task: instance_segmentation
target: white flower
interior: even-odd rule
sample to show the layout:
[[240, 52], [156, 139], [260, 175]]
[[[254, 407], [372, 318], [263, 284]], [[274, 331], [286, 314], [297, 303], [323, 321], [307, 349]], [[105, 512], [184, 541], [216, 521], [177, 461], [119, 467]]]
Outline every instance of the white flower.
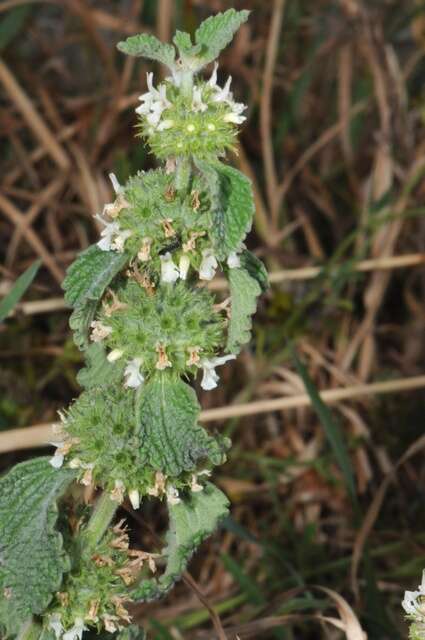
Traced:
[[113, 239], [116, 233], [118, 233], [120, 229], [118, 222], [108, 222], [104, 220], [101, 216], [97, 215], [94, 217], [99, 220], [103, 224], [105, 228], [101, 232], [101, 240], [97, 244], [102, 251], [107, 251], [111, 250]]
[[204, 112], [208, 109], [208, 105], [202, 101], [202, 88], [200, 87], [194, 87], [193, 91], [192, 106], [192, 110], [196, 112]]
[[133, 509], [137, 510], [140, 506], [140, 495], [138, 489], [134, 489], [129, 491], [129, 498], [132, 505]]
[[179, 263], [179, 271], [180, 279], [185, 280], [186, 280], [188, 272], [190, 265], [190, 260], [188, 256], [183, 254], [180, 258]]
[[215, 89], [216, 87], [217, 89], [217, 76], [218, 64], [216, 61], [214, 64], [214, 68], [211, 76], [208, 82], [207, 83], [208, 86]]
[[160, 257], [161, 263], [161, 281], [165, 283], [173, 283], [177, 281], [180, 276], [179, 270], [177, 266], [173, 261], [170, 252], [168, 252]]
[[404, 597], [402, 603], [403, 608], [408, 615], [413, 615], [421, 618], [424, 617], [425, 611], [422, 610], [421, 604], [418, 599], [425, 596], [425, 570], [422, 576], [422, 582], [418, 587], [418, 591], [405, 591]]
[[117, 222], [108, 222], [102, 217], [97, 214], [95, 218], [99, 220], [105, 227], [101, 232], [101, 239], [97, 244], [101, 250], [106, 251], [115, 250], [121, 253], [124, 249], [125, 242], [133, 233], [129, 230], [122, 230]]
[[219, 378], [218, 374], [215, 372], [215, 368], [224, 364], [228, 361], [236, 358], [236, 356], [232, 354], [224, 356], [218, 357], [214, 357], [209, 359], [205, 358], [201, 360], [200, 365], [203, 370], [203, 377], [201, 383], [201, 387], [205, 390], [211, 390], [217, 387], [217, 385]]
[[227, 264], [230, 269], [235, 268], [239, 268], [241, 265], [239, 256], [237, 252], [234, 252], [230, 253], [227, 259]]
[[142, 385], [144, 381], [144, 377], [140, 371], [140, 368], [142, 364], [142, 358], [133, 358], [127, 365], [124, 371], [124, 376], [126, 376], [125, 386], [129, 388], [137, 388]]
[[140, 115], [145, 116], [148, 122], [154, 129], [157, 128], [160, 122], [163, 111], [172, 106], [166, 96], [166, 84], [164, 83], [160, 85], [158, 90], [153, 85], [153, 73], [148, 73], [147, 78], [148, 92], [139, 97], [142, 103], [135, 111]]
[[123, 353], [123, 351], [118, 349], [114, 349], [108, 354], [107, 359], [110, 363], [112, 363], [118, 360], [122, 357]]
[[167, 500], [171, 505], [175, 505], [179, 503], [180, 503], [179, 493], [177, 489], [172, 485], [168, 485], [167, 488], [166, 492]]
[[115, 174], [114, 173], [110, 173], [109, 176], [110, 179], [114, 190], [117, 196], [118, 195], [122, 192], [123, 187], [120, 184]]
[[202, 252], [202, 260], [199, 271], [199, 278], [202, 280], [210, 280], [214, 277], [218, 264], [216, 257], [213, 254], [212, 249], [204, 249]]
[[64, 442], [50, 442], [49, 444], [57, 448], [53, 457], [48, 461], [53, 468], [58, 469], [62, 467], [63, 465], [66, 449], [64, 449]]
[[238, 124], [242, 124], [246, 119], [246, 117], [239, 114], [233, 111], [232, 111], [224, 115], [224, 121], [228, 123]]
[[124, 246], [126, 241], [132, 234], [133, 233], [129, 230], [124, 230], [117, 232], [114, 239], [111, 245], [111, 249], [121, 253], [124, 251]]
[[216, 89], [216, 93], [213, 98], [213, 101], [218, 102], [228, 102], [233, 100], [233, 95], [230, 89], [232, 78], [230, 75], [223, 89], [221, 89], [218, 85], [214, 88]]
[[82, 640], [83, 631], [88, 629], [84, 624], [84, 620], [80, 618], [76, 618], [74, 622], [74, 626], [62, 636], [63, 640]]
[[63, 626], [61, 621], [61, 617], [59, 613], [54, 613], [49, 616], [49, 621], [48, 628], [52, 630], [53, 630], [57, 640], [58, 640], [62, 637], [63, 631]]

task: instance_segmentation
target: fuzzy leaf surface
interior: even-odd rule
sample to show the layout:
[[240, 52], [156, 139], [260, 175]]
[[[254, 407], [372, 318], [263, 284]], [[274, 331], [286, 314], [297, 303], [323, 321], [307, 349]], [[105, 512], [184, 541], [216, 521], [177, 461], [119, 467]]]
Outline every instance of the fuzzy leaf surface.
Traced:
[[66, 277], [63, 283], [63, 288], [65, 292], [65, 299], [66, 303], [75, 308], [83, 306], [88, 300], [97, 301], [101, 298], [106, 288], [117, 274], [121, 271], [130, 258], [125, 253], [121, 253], [114, 251], [103, 251], [96, 245], [92, 245], [81, 253], [68, 269]]
[[164, 551], [167, 558], [167, 564], [164, 574], [157, 580], [146, 580], [139, 584], [131, 595], [134, 600], [143, 602], [157, 599], [168, 592], [186, 569], [189, 561], [199, 545], [216, 530], [221, 520], [228, 515], [229, 502], [226, 496], [216, 487], [209, 482], [201, 493], [192, 493], [178, 504], [169, 506], [169, 530], [166, 537], [167, 546]]
[[257, 298], [261, 293], [261, 288], [257, 281], [244, 269], [239, 268], [229, 269], [228, 277], [230, 286], [231, 302], [231, 314], [228, 331], [227, 351], [236, 354], [240, 352], [242, 346], [250, 341], [252, 323], [251, 316], [255, 313], [257, 304]]
[[159, 62], [172, 69], [174, 68], [175, 56], [175, 50], [173, 46], [169, 44], [163, 43], [154, 36], [150, 34], [139, 34], [128, 38], [124, 41], [118, 43], [117, 47], [121, 52], [131, 56], [142, 57]]
[[209, 460], [216, 465], [222, 463], [223, 455], [222, 448], [216, 439], [210, 436], [203, 427], [197, 424], [200, 408], [195, 391], [180, 379], [165, 374], [154, 376], [145, 386], [140, 397], [140, 435], [142, 443], [142, 452], [151, 466], [167, 475], [174, 476], [178, 475], [184, 471], [194, 470], [200, 460]]
[[255, 208], [251, 181], [238, 170], [218, 162], [204, 162], [198, 161], [197, 165], [205, 179], [211, 202], [211, 225], [210, 232], [217, 257], [223, 261], [232, 252], [238, 250], [246, 235], [251, 229]]
[[101, 343], [92, 343], [88, 348], [85, 355], [86, 359], [86, 366], [77, 373], [77, 382], [86, 389], [108, 386], [119, 385], [122, 379], [124, 363], [120, 362], [110, 363], [107, 359], [105, 349]]
[[249, 274], [253, 278], [257, 281], [260, 286], [263, 293], [267, 291], [269, 287], [269, 279], [267, 271], [263, 263], [256, 255], [251, 252], [247, 250], [243, 250], [240, 256], [241, 265]]
[[6, 475], [0, 479], [0, 625], [9, 634], [17, 633], [22, 624], [34, 614], [41, 614], [48, 605], [54, 592], [60, 588], [63, 573], [69, 569], [69, 560], [62, 546], [62, 536], [55, 528], [57, 517], [56, 501], [64, 492], [76, 474], [68, 469], [54, 469], [49, 463], [48, 458], [38, 458], [17, 465]]
[[250, 12], [248, 10], [238, 11], [232, 8], [223, 13], [219, 13], [206, 19], [197, 30], [195, 34], [195, 40], [197, 44], [201, 44], [203, 49], [201, 56], [203, 64], [207, 64], [217, 58], [219, 54], [232, 40], [235, 34], [243, 23], [247, 21]]

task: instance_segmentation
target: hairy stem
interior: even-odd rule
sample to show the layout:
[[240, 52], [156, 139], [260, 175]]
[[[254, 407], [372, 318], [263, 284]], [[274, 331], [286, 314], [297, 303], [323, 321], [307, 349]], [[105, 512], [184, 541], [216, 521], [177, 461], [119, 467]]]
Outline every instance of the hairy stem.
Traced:
[[17, 640], [37, 640], [40, 636], [42, 631], [42, 627], [31, 619], [24, 624], [21, 628], [17, 637]]
[[179, 192], [186, 192], [188, 191], [191, 174], [191, 162], [189, 158], [183, 157], [177, 158], [176, 177], [176, 187]]
[[100, 541], [111, 522], [119, 506], [118, 502], [112, 500], [107, 492], [104, 492], [98, 501], [86, 529], [85, 534], [87, 537], [89, 547], [95, 547]]

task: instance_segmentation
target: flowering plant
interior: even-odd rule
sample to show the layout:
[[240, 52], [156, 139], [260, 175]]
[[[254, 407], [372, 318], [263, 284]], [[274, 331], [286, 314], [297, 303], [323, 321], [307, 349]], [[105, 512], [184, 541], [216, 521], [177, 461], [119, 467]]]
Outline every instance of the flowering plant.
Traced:
[[[18, 465], [0, 480], [0, 630], [5, 638], [56, 640], [79, 640], [89, 630], [130, 638], [140, 633], [129, 625], [128, 603], [149, 601], [167, 593], [182, 573], [195, 549], [215, 528], [228, 511], [228, 500], [209, 480], [214, 467], [224, 462], [230, 443], [225, 437], [213, 436], [197, 423], [200, 409], [194, 389], [187, 382], [200, 376], [200, 386], [207, 391], [216, 387], [220, 377], [216, 369], [235, 357], [250, 337], [251, 317], [268, 278], [262, 264], [243, 244], [252, 223], [254, 207], [251, 183], [239, 171], [221, 162], [226, 151], [235, 147], [238, 125], [244, 121], [245, 106], [233, 100], [230, 77], [223, 87], [219, 86], [216, 62], [207, 81], [197, 74], [213, 61], [248, 16], [248, 12], [231, 10], [207, 19], [196, 32], [194, 44], [187, 33], [177, 32], [173, 47], [145, 34], [131, 37], [117, 46], [124, 53], [157, 61], [167, 66], [171, 75], [155, 89], [153, 74], [147, 74], [148, 90], [137, 109], [139, 132], [162, 163], [159, 168], [133, 176], [123, 185], [111, 174], [115, 198], [97, 217], [102, 226], [100, 240], [81, 254], [69, 269], [64, 284], [66, 302], [74, 309], [70, 321], [76, 344], [84, 353], [86, 365], [77, 377], [84, 391], [60, 416], [53, 458], [39, 458]], [[146, 500], [167, 501], [169, 524], [165, 548], [155, 555], [130, 546], [129, 532], [124, 520], [115, 522], [116, 511], [127, 498], [135, 510]], [[228, 280], [231, 297], [218, 303], [206, 285], [220, 269]], [[102, 491], [94, 507], [85, 503], [80, 486]]]

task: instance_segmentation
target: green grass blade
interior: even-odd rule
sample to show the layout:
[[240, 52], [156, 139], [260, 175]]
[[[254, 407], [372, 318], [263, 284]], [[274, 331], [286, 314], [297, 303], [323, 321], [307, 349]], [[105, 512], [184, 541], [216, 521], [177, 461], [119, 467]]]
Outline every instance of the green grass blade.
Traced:
[[305, 366], [299, 359], [295, 351], [291, 350], [297, 370], [304, 383], [307, 392], [310, 398], [334, 454], [336, 461], [342, 472], [347, 490], [353, 502], [357, 503], [354, 477], [351, 462], [339, 423], [336, 420], [328, 406], [324, 403], [314, 383], [310, 377]]
[[22, 274], [19, 276], [10, 292], [6, 295], [0, 303], [0, 322], [3, 322], [4, 320], [23, 296], [35, 277], [41, 265], [41, 260], [37, 260]]

